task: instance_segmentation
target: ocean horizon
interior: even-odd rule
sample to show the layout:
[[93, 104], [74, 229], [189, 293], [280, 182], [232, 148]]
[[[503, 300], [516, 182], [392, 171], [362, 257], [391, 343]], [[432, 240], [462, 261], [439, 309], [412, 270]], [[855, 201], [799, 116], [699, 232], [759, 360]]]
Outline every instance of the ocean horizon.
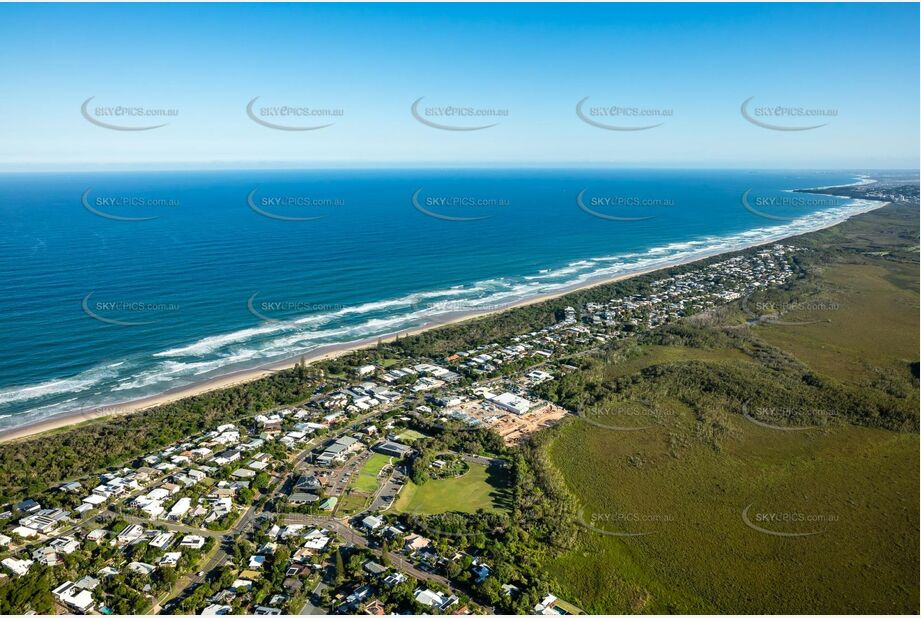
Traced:
[[728, 252], [826, 227], [881, 204], [830, 196], [790, 193], [793, 189], [844, 185], [867, 180], [853, 171], [672, 170], [539, 168], [461, 169], [220, 170], [177, 172], [81, 172], [0, 174], [0, 211], [6, 224], [0, 242], [0, 306], [6, 319], [0, 338], [0, 430], [30, 424], [55, 415], [125, 403], [306, 354], [327, 346], [378, 337], [430, 324], [451, 315], [494, 311], [523, 301], [616, 277]]

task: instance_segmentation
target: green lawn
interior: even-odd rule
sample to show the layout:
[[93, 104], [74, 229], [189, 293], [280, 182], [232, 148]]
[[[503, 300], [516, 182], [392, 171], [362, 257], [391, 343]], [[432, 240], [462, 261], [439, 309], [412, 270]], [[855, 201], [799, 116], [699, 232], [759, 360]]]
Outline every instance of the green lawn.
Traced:
[[506, 511], [510, 500], [507, 472], [471, 463], [469, 471], [462, 476], [448, 479], [430, 480], [420, 486], [408, 480], [394, 506], [394, 511], [429, 515], [450, 512], [474, 513], [481, 508], [489, 512]]
[[350, 516], [363, 510], [367, 507], [369, 500], [368, 495], [351, 494], [341, 496], [337, 506], [336, 512], [337, 516]]
[[378, 477], [382, 469], [391, 461], [391, 457], [378, 453], [374, 453], [364, 464], [356, 477], [351, 484], [352, 489], [367, 494], [372, 494], [378, 489]]
[[411, 443], [421, 438], [427, 437], [426, 435], [413, 429], [409, 429], [404, 431], [397, 436], [397, 441], [404, 443]]

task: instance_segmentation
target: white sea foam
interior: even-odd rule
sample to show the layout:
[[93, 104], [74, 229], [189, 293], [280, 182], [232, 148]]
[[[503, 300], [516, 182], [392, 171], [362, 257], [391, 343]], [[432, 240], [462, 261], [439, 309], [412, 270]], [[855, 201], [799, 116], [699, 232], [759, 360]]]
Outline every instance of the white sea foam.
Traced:
[[0, 404], [5, 404], [26, 401], [66, 393], [83, 392], [106, 379], [114, 377], [118, 374], [109, 367], [95, 367], [72, 377], [50, 380], [36, 384], [6, 388], [0, 391]]
[[[856, 186], [861, 186], [878, 182], [877, 180], [865, 175], [859, 175], [855, 177], [855, 181], [851, 183], [824, 186], [801, 189], [803, 191], [816, 191], [833, 188], [840, 188]], [[792, 188], [786, 191], [793, 191]]]
[[[429, 323], [438, 316], [459, 311], [487, 311], [540, 295], [558, 292], [587, 283], [733, 251], [830, 226], [857, 214], [882, 207], [881, 201], [852, 200], [839, 206], [806, 215], [784, 224], [767, 226], [724, 236], [711, 236], [667, 244], [644, 251], [576, 260], [557, 268], [542, 268], [537, 275], [513, 278], [491, 278], [467, 285], [413, 293], [401, 297], [376, 301], [203, 338], [193, 343], [152, 354], [156, 364], [139, 372], [134, 371], [135, 363], [118, 362], [88, 370], [73, 377], [0, 390], [0, 404], [37, 400], [93, 390], [96, 394], [36, 406], [27, 412], [15, 415], [17, 424], [52, 414], [93, 405], [104, 405], [149, 395], [237, 369], [242, 365], [293, 357], [327, 344], [342, 343], [380, 336]], [[354, 323], [339, 323], [344, 317]], [[355, 323], [356, 316], [368, 317]], [[118, 384], [104, 390], [106, 384]]]
[[229, 333], [204, 338], [192, 344], [170, 349], [153, 354], [154, 357], [198, 356], [206, 354], [232, 343], [242, 342], [257, 336], [292, 328], [291, 324], [280, 323], [274, 324], [249, 328]]
[[[517, 278], [497, 278], [480, 281], [470, 286], [414, 293], [402, 297], [367, 303], [268, 327], [253, 328], [207, 338], [187, 346], [159, 353], [154, 356], [189, 356], [201, 358], [210, 354], [219, 354], [218, 358], [209, 360], [206, 369], [195, 374], [205, 373], [244, 361], [288, 356], [332, 342], [344, 342], [387, 334], [403, 328], [422, 325], [436, 316], [461, 311], [489, 310], [539, 295], [556, 292], [598, 279], [603, 279], [731, 251], [828, 226], [859, 213], [879, 207], [880, 203], [853, 199], [844, 205], [803, 216], [788, 223], [762, 227], [725, 236], [713, 236], [666, 244], [641, 253], [631, 253], [577, 260], [556, 269], [542, 269], [539, 274]], [[338, 325], [337, 320], [344, 317], [401, 309], [406, 309], [392, 315], [376, 316], [356, 324]], [[443, 303], [421, 301], [452, 297]], [[163, 367], [161, 373], [176, 373], [170, 367]], [[318, 328], [329, 324], [332, 328]]]
[[468, 290], [459, 287], [449, 289], [415, 293], [399, 298], [368, 302], [360, 305], [344, 307], [328, 312], [275, 322], [234, 332], [207, 337], [191, 344], [170, 349], [153, 354], [154, 358], [171, 357], [197, 357], [217, 351], [230, 345], [246, 342], [270, 334], [296, 330], [305, 326], [323, 324], [345, 316], [366, 314], [399, 307], [409, 307], [425, 299], [464, 294]]

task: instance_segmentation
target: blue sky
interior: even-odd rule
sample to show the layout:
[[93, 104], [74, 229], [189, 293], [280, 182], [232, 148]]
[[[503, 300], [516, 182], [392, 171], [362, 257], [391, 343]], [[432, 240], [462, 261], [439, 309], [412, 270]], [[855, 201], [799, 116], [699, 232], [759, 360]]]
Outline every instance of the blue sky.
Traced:
[[[164, 167], [227, 165], [388, 165], [497, 164], [716, 167], [902, 168], [918, 166], [919, 132], [918, 4], [560, 5], [541, 4], [131, 5], [16, 5], [0, 4], [0, 169]], [[314, 131], [277, 131], [248, 119], [245, 104], [258, 95], [260, 105], [343, 110], [332, 126]], [[148, 131], [115, 131], [97, 126], [81, 116], [80, 105], [92, 95], [93, 105], [179, 110], [165, 127]], [[586, 96], [592, 106], [638, 107], [672, 111], [660, 127], [639, 131], [609, 131], [589, 125], [575, 114], [576, 103]], [[424, 96], [422, 108], [452, 106], [508, 110], [497, 126], [477, 131], [439, 131], [412, 118], [410, 106]], [[757, 126], [743, 119], [739, 105], [751, 96], [752, 108], [782, 106], [835, 111], [821, 129], [779, 132]], [[643, 119], [618, 117], [617, 126], [648, 126]], [[786, 117], [783, 126], [812, 125], [812, 119]], [[483, 124], [461, 118], [456, 126]]]

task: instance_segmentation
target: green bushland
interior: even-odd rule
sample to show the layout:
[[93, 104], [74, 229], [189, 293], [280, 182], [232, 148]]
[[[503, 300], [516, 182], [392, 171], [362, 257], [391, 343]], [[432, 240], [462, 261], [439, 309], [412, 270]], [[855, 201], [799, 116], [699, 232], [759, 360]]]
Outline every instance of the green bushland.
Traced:
[[[916, 435], [848, 426], [790, 433], [759, 427], [738, 416], [727, 416], [721, 448], [714, 449], [707, 435], [696, 437], [700, 424], [691, 411], [684, 410], [662, 425], [630, 433], [601, 430], [578, 419], [560, 428], [549, 454], [583, 509], [580, 520], [604, 532], [653, 533], [634, 537], [612, 537], [587, 529], [581, 530], [575, 547], [548, 560], [545, 569], [561, 584], [559, 594], [593, 613], [644, 612], [656, 613], [717, 612], [906, 612], [917, 604], [918, 454]], [[788, 513], [811, 517], [830, 515], [835, 521], [767, 523], [763, 527], [782, 532], [823, 531], [814, 537], [784, 538], [762, 534], [744, 525], [741, 511], [751, 503], [755, 513]]]
[[[795, 326], [765, 324], [755, 330], [762, 339], [787, 351], [829, 377], [860, 387], [887, 379], [892, 372], [901, 376], [910, 373], [910, 360], [915, 359], [919, 334], [918, 315], [918, 281], [907, 278], [918, 271], [909, 264], [836, 264], [826, 267], [820, 278], [828, 288], [822, 292], [826, 302], [805, 303], [806, 309], [790, 312], [784, 319], [803, 323]], [[821, 307], [810, 311], [809, 306]]]
[[[919, 588], [918, 293], [917, 212], [895, 206], [795, 240], [807, 250], [801, 260], [808, 275], [781, 289], [756, 297], [784, 308], [777, 319], [798, 324], [750, 323], [740, 304], [654, 331], [585, 359], [580, 370], [543, 386], [544, 395], [583, 415], [546, 432], [543, 454], [562, 478], [581, 524], [573, 547], [548, 556], [544, 567], [559, 587], [558, 594], [591, 612], [698, 613], [917, 613]], [[742, 518], [747, 506], [749, 522], [767, 531], [816, 535], [778, 536], [752, 529]]]

